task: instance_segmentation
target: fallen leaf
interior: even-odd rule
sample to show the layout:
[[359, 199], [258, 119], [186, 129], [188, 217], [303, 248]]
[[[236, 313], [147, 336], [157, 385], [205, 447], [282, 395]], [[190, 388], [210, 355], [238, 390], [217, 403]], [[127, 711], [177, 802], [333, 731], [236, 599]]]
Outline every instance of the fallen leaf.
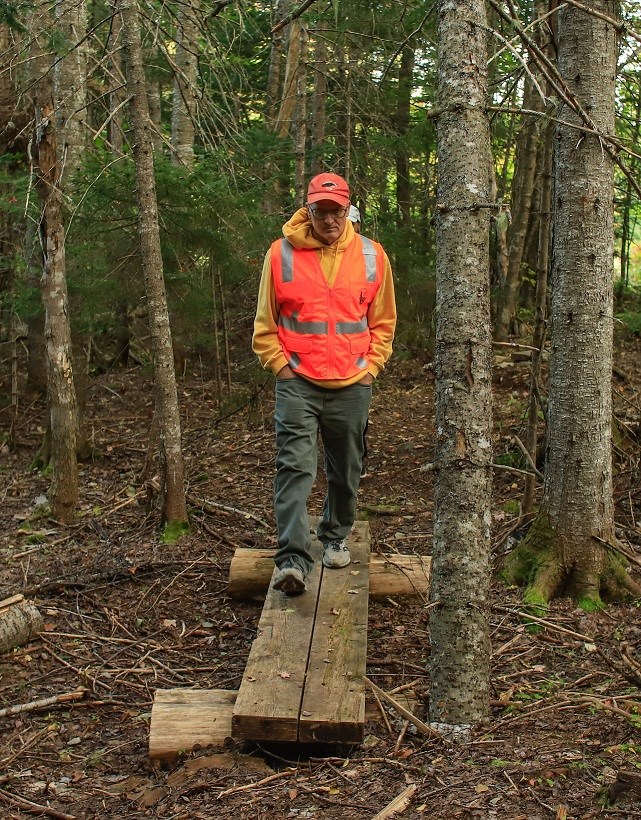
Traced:
[[290, 673], [284, 671], [279, 673], [279, 676], [284, 679], [287, 679], [291, 677]]

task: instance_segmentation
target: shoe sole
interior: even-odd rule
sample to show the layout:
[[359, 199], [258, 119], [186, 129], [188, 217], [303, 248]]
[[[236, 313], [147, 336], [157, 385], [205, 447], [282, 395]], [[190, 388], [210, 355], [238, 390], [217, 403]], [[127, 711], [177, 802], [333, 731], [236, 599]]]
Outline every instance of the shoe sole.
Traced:
[[294, 577], [285, 577], [278, 583], [274, 583], [274, 589], [281, 591], [287, 595], [299, 595], [306, 591], [307, 587], [304, 581], [301, 581]]
[[349, 565], [351, 561], [351, 556], [348, 555], [346, 560], [340, 558], [338, 563], [335, 559], [331, 559], [326, 560], [326, 556], [324, 555], [322, 560], [323, 566], [330, 569], [339, 568], [343, 568]]

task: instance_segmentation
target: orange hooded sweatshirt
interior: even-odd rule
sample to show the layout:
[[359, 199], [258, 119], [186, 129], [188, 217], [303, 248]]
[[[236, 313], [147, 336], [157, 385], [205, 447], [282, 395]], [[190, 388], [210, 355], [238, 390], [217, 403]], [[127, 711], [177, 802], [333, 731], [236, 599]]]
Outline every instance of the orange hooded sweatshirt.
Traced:
[[[371, 340], [367, 357], [369, 364], [367, 369], [347, 379], [339, 380], [327, 380], [307, 379], [321, 386], [331, 389], [347, 386], [362, 379], [367, 372], [375, 378], [384, 367], [392, 351], [392, 343], [396, 321], [396, 311], [392, 273], [388, 257], [384, 254], [383, 276], [381, 286], [369, 307], [367, 318]], [[289, 363], [278, 338], [279, 307], [277, 302], [272, 274], [271, 248], [265, 256], [260, 283], [252, 346], [263, 367], [276, 375]], [[336, 278], [344, 251], [354, 238], [353, 224], [347, 219], [343, 235], [329, 247], [313, 236], [311, 223], [306, 208], [300, 208], [283, 227], [283, 235], [294, 248], [312, 248], [316, 250], [321, 269], [330, 289]]]

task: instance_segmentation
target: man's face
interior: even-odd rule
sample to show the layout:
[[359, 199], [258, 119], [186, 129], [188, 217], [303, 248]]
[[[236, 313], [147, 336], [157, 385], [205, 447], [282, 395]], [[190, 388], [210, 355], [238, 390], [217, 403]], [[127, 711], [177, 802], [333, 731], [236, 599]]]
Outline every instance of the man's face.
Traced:
[[314, 236], [326, 245], [331, 245], [339, 239], [345, 228], [349, 206], [342, 206], [331, 200], [321, 200], [308, 206], [308, 212], [310, 216], [312, 224], [312, 229]]

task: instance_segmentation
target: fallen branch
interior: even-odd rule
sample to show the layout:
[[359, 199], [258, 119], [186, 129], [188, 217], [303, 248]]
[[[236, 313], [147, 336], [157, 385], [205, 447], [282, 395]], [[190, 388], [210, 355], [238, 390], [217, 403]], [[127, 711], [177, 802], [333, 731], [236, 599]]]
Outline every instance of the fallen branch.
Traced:
[[74, 692], [58, 695], [33, 701], [28, 703], [15, 705], [0, 709], [0, 718], [32, 711], [58, 704], [71, 702], [82, 699], [88, 690], [82, 689]]
[[403, 717], [410, 722], [423, 734], [428, 737], [435, 738], [442, 738], [441, 733], [429, 726], [418, 718], [413, 715], [409, 710], [404, 707], [390, 695], [375, 684], [367, 676], [363, 676], [363, 679], [371, 689], [378, 697], [383, 699], [387, 702]]
[[218, 794], [217, 800], [225, 796], [235, 793], [256, 788], [274, 780], [295, 774], [298, 769], [291, 769], [286, 771], [274, 774], [255, 782], [250, 783], [240, 786], [227, 789]]
[[75, 820], [75, 816], [62, 812], [56, 810], [44, 805], [38, 804], [0, 789], [0, 797], [5, 800], [10, 804], [15, 806], [26, 812], [34, 814], [46, 815], [57, 820]]

